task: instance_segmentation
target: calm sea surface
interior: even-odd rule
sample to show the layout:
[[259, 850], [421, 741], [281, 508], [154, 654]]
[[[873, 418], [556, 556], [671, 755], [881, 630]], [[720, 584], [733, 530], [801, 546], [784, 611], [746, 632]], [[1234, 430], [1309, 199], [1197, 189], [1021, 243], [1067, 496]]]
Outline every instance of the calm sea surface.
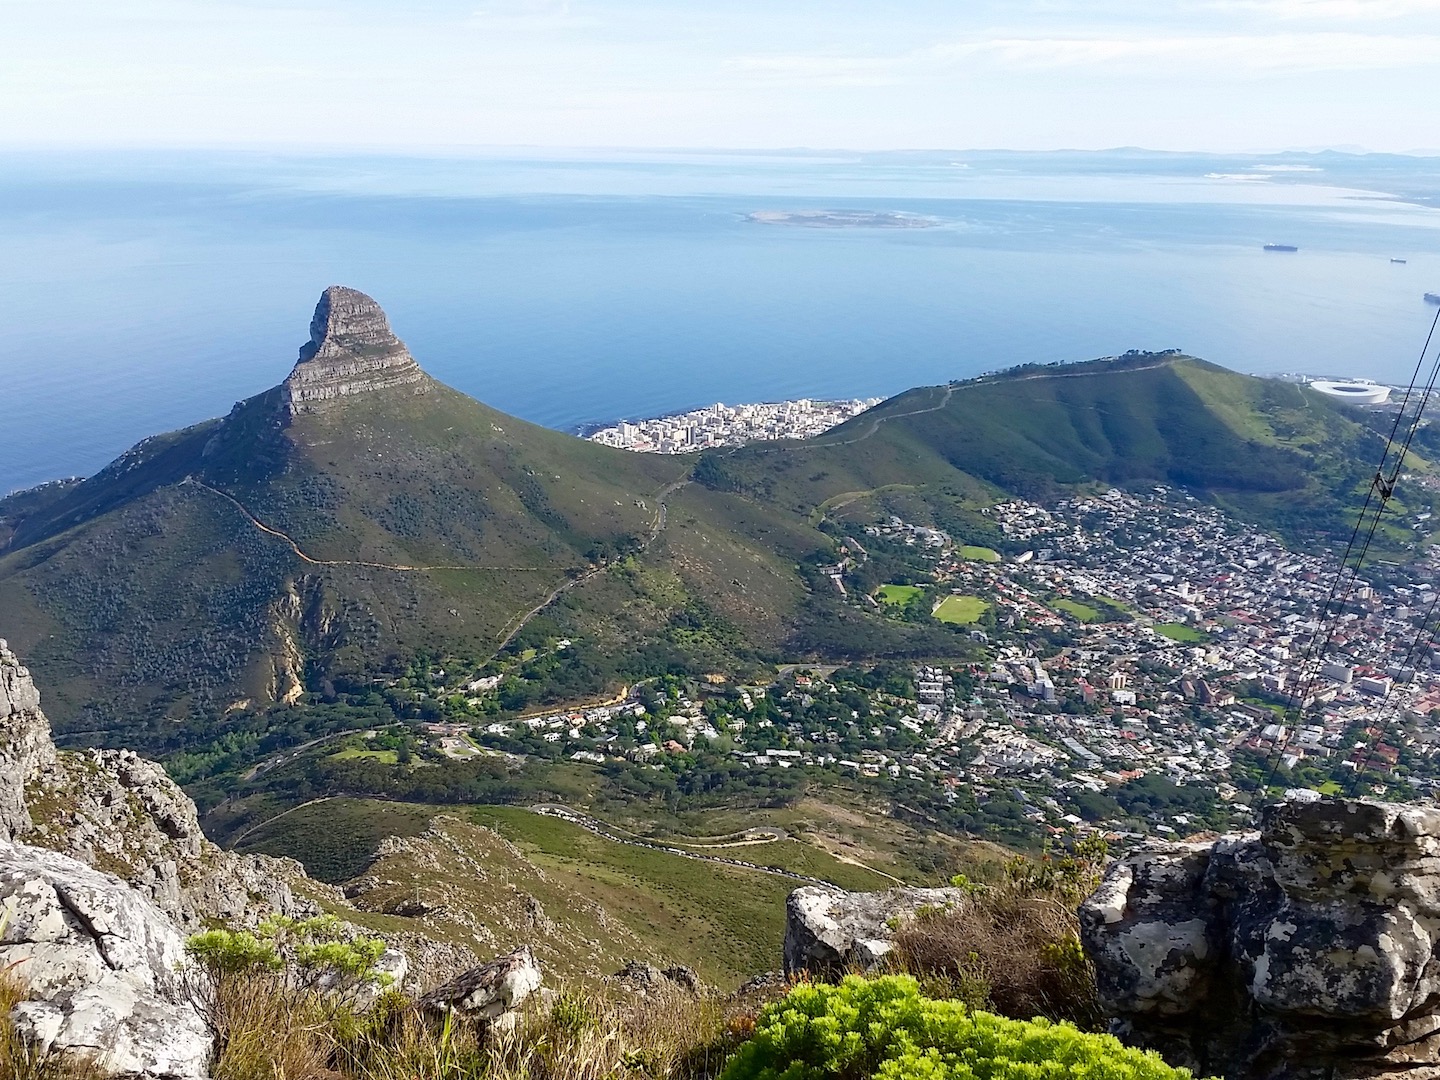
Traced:
[[[1189, 156], [935, 154], [855, 157], [708, 155], [453, 160], [303, 159], [250, 156], [0, 156], [0, 492], [98, 468], [140, 438], [216, 415], [286, 376], [322, 287], [343, 282], [375, 295], [418, 360], [436, 377], [505, 411], [558, 428], [723, 402], [880, 395], [1007, 366], [1176, 347], [1245, 372], [1297, 371], [1406, 380], [1434, 313], [1421, 294], [1440, 290], [1440, 161], [1335, 156], [1228, 159]], [[929, 215], [941, 223], [930, 230], [810, 229], [748, 222], [753, 210], [887, 210]], [[1297, 254], [1264, 253], [1266, 241], [1299, 245]]]

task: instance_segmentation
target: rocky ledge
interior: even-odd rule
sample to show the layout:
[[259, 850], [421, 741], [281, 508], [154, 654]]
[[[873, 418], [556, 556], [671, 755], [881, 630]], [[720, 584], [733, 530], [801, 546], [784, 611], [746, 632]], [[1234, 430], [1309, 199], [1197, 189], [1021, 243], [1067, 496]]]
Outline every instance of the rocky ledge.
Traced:
[[1237, 1080], [1296, 1078], [1343, 1080], [1390, 1076], [1416, 1080], [1440, 1079], [1440, 854], [1440, 809], [1352, 800], [1280, 803], [1263, 812], [1260, 833], [1224, 837], [1214, 842], [1153, 846], [1117, 860], [1080, 911], [1083, 942], [1096, 970], [1100, 996], [1122, 1039], [1157, 1049], [1174, 1063]]
[[10, 971], [26, 982], [26, 999], [16, 1006], [8, 1020], [20, 1037], [43, 1052], [56, 1049], [92, 1056], [109, 1074], [171, 1080], [200, 1080], [207, 1075], [212, 1036], [186, 987], [184, 939], [171, 920], [134, 889], [65, 855], [0, 840], [0, 971]]
[[400, 388], [415, 395], [428, 392], [432, 383], [393, 332], [382, 309], [369, 295], [343, 286], [331, 286], [323, 292], [311, 323], [311, 339], [301, 348], [298, 362], [284, 384], [285, 401], [290, 414], [320, 412], [345, 398], [373, 391]]

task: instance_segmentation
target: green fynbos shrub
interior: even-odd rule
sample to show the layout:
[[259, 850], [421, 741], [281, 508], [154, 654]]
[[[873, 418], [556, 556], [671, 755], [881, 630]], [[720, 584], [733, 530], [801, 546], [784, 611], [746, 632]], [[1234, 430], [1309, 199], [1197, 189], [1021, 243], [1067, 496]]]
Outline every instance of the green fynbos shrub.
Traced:
[[1019, 1021], [968, 1009], [960, 1002], [925, 998], [909, 976], [890, 976], [869, 980], [850, 975], [839, 986], [803, 985], [762, 1012], [754, 1035], [727, 1065], [721, 1080], [979, 1080], [1187, 1080], [1189, 1072], [1166, 1065], [1157, 1055], [1128, 1048], [1111, 1036], [1085, 1033], [1070, 1025], [1039, 1020]]
[[325, 991], [342, 998], [366, 986], [385, 988], [392, 977], [375, 969], [386, 948], [383, 939], [352, 936], [335, 916], [323, 915], [302, 920], [277, 915], [262, 921], [255, 932], [218, 929], [191, 936], [186, 943], [187, 952], [211, 978], [279, 973], [286, 984], [298, 990]]

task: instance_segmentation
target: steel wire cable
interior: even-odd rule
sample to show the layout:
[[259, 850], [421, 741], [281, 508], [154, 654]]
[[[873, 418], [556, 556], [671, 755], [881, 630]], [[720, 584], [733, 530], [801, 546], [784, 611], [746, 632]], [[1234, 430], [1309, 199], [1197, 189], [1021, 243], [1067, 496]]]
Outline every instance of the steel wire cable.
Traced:
[[[1440, 350], [1436, 356], [1388, 477], [1386, 466], [1407, 413], [1440, 319], [1438, 310], [1426, 337], [1372, 479], [1326, 598], [1320, 609], [1320, 616], [1299, 667], [1302, 677], [1298, 693], [1292, 695], [1295, 722], [1301, 721], [1309, 697], [1340, 622], [1340, 618], [1360, 579], [1360, 570], [1394, 490], [1408, 453], [1440, 374]], [[1290, 741], [1287, 734], [1272, 753], [1265, 786], [1267, 791], [1273, 783]], [[1366, 534], [1352, 567], [1351, 558], [1362, 529]], [[1380, 498], [1371, 512], [1377, 492]]]

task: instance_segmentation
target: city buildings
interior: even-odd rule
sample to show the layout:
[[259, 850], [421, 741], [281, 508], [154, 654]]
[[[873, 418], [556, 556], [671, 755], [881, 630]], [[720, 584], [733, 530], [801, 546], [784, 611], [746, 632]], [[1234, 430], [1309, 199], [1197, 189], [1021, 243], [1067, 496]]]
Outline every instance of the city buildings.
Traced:
[[682, 453], [713, 447], [737, 446], [756, 441], [804, 438], [823, 433], [879, 403], [880, 398], [839, 401], [818, 401], [809, 399], [728, 406], [722, 403], [686, 413], [631, 422], [627, 421], [593, 432], [587, 438], [601, 444], [639, 452]]

